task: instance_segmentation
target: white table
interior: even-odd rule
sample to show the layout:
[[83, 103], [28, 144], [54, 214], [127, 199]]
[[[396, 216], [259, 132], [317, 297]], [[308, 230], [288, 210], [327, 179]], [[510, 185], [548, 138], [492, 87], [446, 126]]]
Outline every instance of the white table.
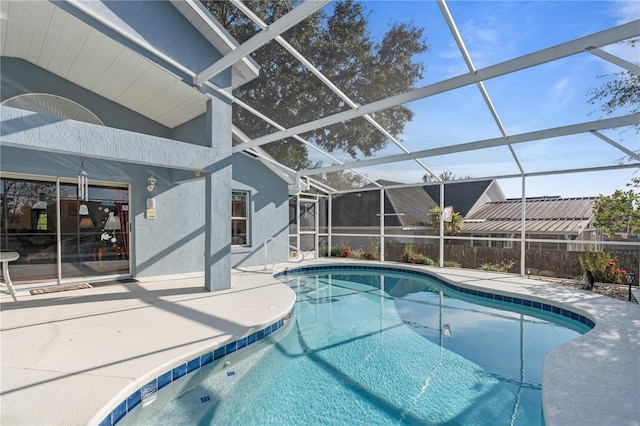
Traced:
[[9, 291], [15, 302], [17, 302], [17, 296], [9, 275], [8, 263], [17, 260], [20, 256], [18, 252], [0, 252], [0, 262], [2, 263], [2, 267], [4, 279], [4, 284], [8, 287]]

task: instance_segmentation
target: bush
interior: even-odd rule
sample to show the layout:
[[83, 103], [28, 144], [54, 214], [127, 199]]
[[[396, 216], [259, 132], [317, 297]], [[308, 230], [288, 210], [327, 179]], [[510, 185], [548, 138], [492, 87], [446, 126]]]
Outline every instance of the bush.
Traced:
[[449, 260], [443, 262], [443, 266], [446, 267], [460, 268], [461, 266], [459, 263], [451, 260]]
[[608, 253], [603, 252], [599, 253], [593, 252], [589, 252], [580, 256], [579, 260], [582, 270], [591, 270], [596, 282], [622, 284], [626, 282], [624, 278], [627, 272], [621, 267], [618, 259], [613, 257]]
[[340, 246], [333, 246], [331, 249], [331, 256], [334, 257], [352, 257], [353, 253], [349, 245], [345, 244], [341, 244]]
[[403, 252], [401, 256], [401, 261], [406, 263], [421, 264], [430, 265], [434, 265], [435, 263], [434, 261], [420, 253], [413, 252], [413, 247], [411, 244], [407, 244], [405, 247]]
[[496, 264], [486, 263], [481, 264], [481, 269], [485, 271], [502, 272], [507, 272], [513, 267], [515, 263], [512, 259], [508, 261], [503, 261]]

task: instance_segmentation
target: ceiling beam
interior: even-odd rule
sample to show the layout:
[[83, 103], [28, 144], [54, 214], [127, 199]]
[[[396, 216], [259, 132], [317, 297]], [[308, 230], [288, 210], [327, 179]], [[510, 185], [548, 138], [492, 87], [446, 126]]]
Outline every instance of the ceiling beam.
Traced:
[[606, 129], [636, 125], [640, 124], [640, 113], [624, 116], [547, 129], [514, 135], [505, 138], [501, 137], [441, 147], [418, 151], [408, 154], [403, 154], [357, 161], [340, 165], [324, 167], [299, 171], [296, 175], [303, 176], [349, 169], [353, 169], [405, 161], [417, 158], [424, 158], [471, 151], [502, 146], [512, 144], [522, 143], [589, 132]]
[[640, 20], [636, 20], [613, 28], [503, 62], [478, 70], [420, 88], [352, 109], [257, 138], [239, 147], [234, 147], [234, 152], [273, 142], [349, 120], [407, 103], [511, 73], [529, 68], [592, 49], [596, 47], [607, 45], [631, 38], [638, 35]]
[[280, 18], [267, 28], [261, 31], [234, 50], [198, 74], [193, 79], [194, 85], [199, 86], [210, 79], [256, 50], [305, 19], [309, 16], [328, 4], [332, 0], [308, 0]]

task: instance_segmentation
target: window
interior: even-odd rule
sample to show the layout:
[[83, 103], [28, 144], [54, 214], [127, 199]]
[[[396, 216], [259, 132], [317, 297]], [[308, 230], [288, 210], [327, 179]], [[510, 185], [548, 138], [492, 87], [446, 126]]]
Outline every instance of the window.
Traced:
[[232, 193], [232, 208], [231, 217], [232, 221], [231, 228], [232, 245], [249, 245], [248, 236], [248, 207], [247, 209], [248, 201], [248, 192], [234, 191]]

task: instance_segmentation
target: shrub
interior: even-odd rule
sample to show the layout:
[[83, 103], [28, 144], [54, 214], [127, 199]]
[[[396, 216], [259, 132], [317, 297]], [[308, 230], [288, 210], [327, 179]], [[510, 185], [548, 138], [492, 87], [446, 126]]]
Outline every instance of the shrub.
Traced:
[[443, 266], [446, 267], [460, 268], [461, 266], [459, 263], [451, 260], [449, 260], [443, 262]]
[[348, 244], [343, 243], [339, 246], [332, 246], [331, 251], [331, 256], [334, 257], [352, 257], [353, 253], [353, 252]]
[[486, 271], [503, 272], [507, 272], [513, 267], [515, 263], [512, 259], [508, 261], [503, 261], [496, 264], [486, 263], [481, 264], [481, 269]]
[[403, 252], [401, 256], [401, 261], [407, 263], [420, 264], [431, 265], [435, 265], [434, 261], [420, 253], [413, 252], [413, 247], [411, 244], [407, 244], [405, 247]]
[[583, 270], [591, 270], [596, 282], [622, 284], [625, 282], [624, 278], [627, 272], [620, 265], [619, 260], [608, 253], [603, 252], [599, 253], [595, 252], [588, 252], [579, 257], [579, 262]]

